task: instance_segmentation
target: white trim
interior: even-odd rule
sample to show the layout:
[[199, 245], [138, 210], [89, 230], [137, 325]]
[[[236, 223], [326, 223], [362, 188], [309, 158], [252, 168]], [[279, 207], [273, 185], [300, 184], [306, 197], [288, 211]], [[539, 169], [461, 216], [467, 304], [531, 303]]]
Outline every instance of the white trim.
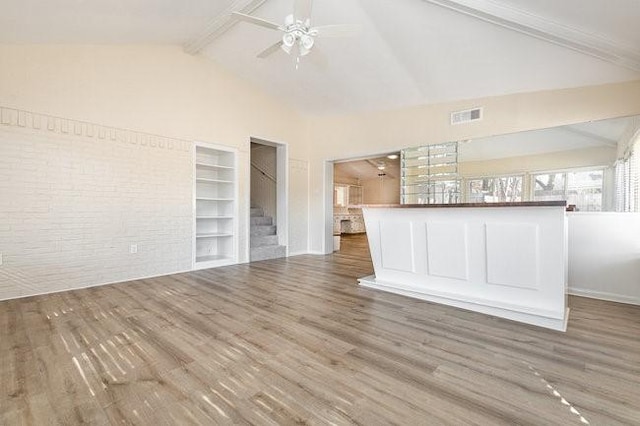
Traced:
[[573, 167], [556, 169], [547, 169], [532, 171], [528, 173], [532, 175], [537, 174], [565, 173], [572, 172], [577, 172], [597, 170], [605, 169], [611, 167], [611, 165], [605, 165], [597, 164], [596, 165]]
[[305, 255], [309, 254], [309, 252], [304, 250], [302, 250], [300, 251], [290, 252], [287, 257], [292, 257], [296, 256]]
[[602, 194], [601, 208], [603, 209], [607, 207], [606, 200], [610, 190], [607, 186], [605, 182], [607, 171], [611, 166], [605, 166], [596, 165], [592, 166], [583, 166], [579, 167], [549, 170], [534, 171], [528, 173], [529, 189], [528, 200], [535, 201], [535, 186], [536, 188], [535, 176], [549, 174], [564, 174], [564, 183], [563, 192], [566, 200], [568, 189], [568, 183], [567, 174], [570, 173], [597, 171], [602, 171], [603, 176], [602, 185]]
[[634, 296], [623, 295], [607, 292], [598, 291], [587, 289], [582, 289], [573, 287], [569, 287], [568, 292], [571, 295], [595, 299], [615, 302], [636, 305], [640, 305], [640, 297]]
[[626, 45], [622, 42], [553, 21], [545, 17], [509, 5], [504, 3], [491, 0], [422, 0], [475, 18], [493, 24], [591, 56], [633, 70], [640, 70], [640, 53], [635, 46]]
[[393, 283], [383, 282], [376, 280], [375, 275], [359, 278], [359, 285], [365, 287], [437, 303], [495, 316], [560, 331], [566, 331], [569, 314], [569, 309], [566, 309], [563, 318], [558, 318], [554, 315], [543, 310], [524, 312], [506, 304], [502, 306], [489, 305], [481, 299], [472, 300], [468, 299], [463, 300], [451, 294], [427, 294], [422, 292], [412, 291], [405, 288], [397, 287]]
[[334, 179], [334, 161], [325, 160], [323, 166], [323, 216], [322, 214], [323, 224], [322, 254], [329, 254], [333, 252], [333, 209]]
[[276, 231], [278, 238], [278, 244], [285, 246], [285, 257], [289, 257], [289, 249], [290, 245], [289, 236], [289, 169], [290, 165], [289, 148], [289, 143], [285, 142], [278, 142], [258, 136], [249, 136], [248, 153], [248, 157], [249, 175], [247, 181], [247, 204], [248, 208], [247, 221], [247, 259], [250, 263], [251, 217], [250, 219], [251, 197], [251, 143], [262, 145], [270, 146], [276, 149]]

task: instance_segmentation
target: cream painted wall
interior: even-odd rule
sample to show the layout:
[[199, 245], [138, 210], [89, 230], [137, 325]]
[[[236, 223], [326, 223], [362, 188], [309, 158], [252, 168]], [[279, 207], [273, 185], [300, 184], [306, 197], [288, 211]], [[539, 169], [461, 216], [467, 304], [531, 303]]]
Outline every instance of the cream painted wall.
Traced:
[[0, 105], [112, 126], [190, 140], [202, 140], [235, 146], [247, 152], [249, 147], [249, 136], [291, 144], [290, 158], [306, 158], [306, 145], [298, 142], [305, 126], [302, 118], [294, 109], [289, 108], [205, 58], [187, 55], [177, 46], [16, 46], [0, 45]]
[[616, 147], [598, 147], [593, 148], [519, 157], [514, 157], [483, 161], [464, 162], [459, 164], [458, 171], [464, 177], [474, 177], [514, 174], [526, 172], [544, 171], [594, 166], [612, 166], [616, 159]]
[[[520, 94], [424, 106], [400, 110], [333, 117], [316, 117], [310, 120], [308, 129], [310, 168], [310, 251], [328, 253], [331, 248], [331, 228], [325, 225], [325, 216], [331, 214], [323, 197], [323, 189], [326, 182], [325, 161], [330, 160], [361, 157], [398, 150], [407, 147], [456, 140], [470, 139], [527, 130], [543, 128], [622, 116], [640, 114], [640, 79], [633, 82], [581, 88]], [[450, 126], [449, 121], [450, 112], [478, 106], [484, 107], [483, 117], [481, 121], [464, 125]]]
[[[307, 160], [307, 149], [303, 140], [305, 125], [304, 118], [293, 109], [268, 96], [206, 58], [187, 55], [177, 46], [88, 46], [0, 45], [0, 105], [111, 126], [188, 140], [196, 140], [237, 147], [239, 154], [241, 199], [240, 216], [248, 215], [249, 137], [289, 144], [289, 159]], [[299, 221], [306, 222], [306, 218], [290, 212], [290, 222]], [[246, 226], [241, 226], [241, 245], [246, 244], [247, 238]], [[306, 234], [290, 235], [290, 239], [308, 239]], [[289, 194], [290, 199], [298, 197], [307, 198], [307, 193]], [[296, 229], [306, 229], [306, 226], [290, 223]]]
[[[189, 141], [202, 141], [239, 148], [240, 260], [247, 261], [249, 189], [249, 142], [251, 137], [287, 144], [289, 148], [290, 169], [306, 183], [308, 154], [305, 141], [306, 120], [293, 109], [270, 97], [207, 59], [186, 55], [178, 46], [80, 46], [0, 45], [0, 106], [34, 112], [122, 129], [126, 129]], [[308, 185], [290, 185], [289, 239], [291, 247], [306, 251], [308, 236]], [[130, 267], [131, 274], [114, 277], [88, 271], [74, 282], [86, 285], [138, 277]], [[191, 188], [191, 175], [184, 172], [186, 163], [177, 164], [173, 161], [167, 174], [175, 180], [175, 188]], [[184, 267], [184, 252], [174, 258], [164, 258], [166, 264], [179, 265], [172, 268], [158, 268], [144, 273], [167, 273]], [[152, 179], [146, 164], [138, 170], [131, 172], [131, 179]], [[17, 168], [19, 159], [29, 152], [20, 153], [18, 145], [18, 151], [12, 150], [12, 164]], [[46, 191], [47, 181], [35, 181], [33, 191]], [[175, 232], [190, 232], [191, 223], [180, 223]], [[122, 223], [120, 228], [123, 233], [133, 232], [134, 224]], [[23, 252], [12, 257], [23, 262], [29, 253]], [[136, 156], [135, 161], [153, 161], [152, 157]], [[119, 235], [100, 233], [107, 237], [106, 244]], [[34, 282], [30, 293], [39, 293], [38, 283]], [[129, 235], [129, 240], [135, 240], [135, 235]], [[182, 160], [191, 162], [189, 155]]]
[[400, 179], [385, 177], [382, 181], [378, 178], [366, 179], [362, 180], [363, 192], [363, 204], [396, 204], [400, 203]]

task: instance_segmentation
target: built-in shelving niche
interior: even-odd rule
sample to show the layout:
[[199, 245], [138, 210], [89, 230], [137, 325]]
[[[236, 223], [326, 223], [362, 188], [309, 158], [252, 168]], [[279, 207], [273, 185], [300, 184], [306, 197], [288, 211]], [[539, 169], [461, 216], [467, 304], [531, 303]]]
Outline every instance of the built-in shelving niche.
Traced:
[[238, 243], [237, 220], [237, 180], [236, 151], [230, 148], [198, 143], [195, 150], [195, 189], [194, 263], [194, 269], [214, 267], [237, 263]]

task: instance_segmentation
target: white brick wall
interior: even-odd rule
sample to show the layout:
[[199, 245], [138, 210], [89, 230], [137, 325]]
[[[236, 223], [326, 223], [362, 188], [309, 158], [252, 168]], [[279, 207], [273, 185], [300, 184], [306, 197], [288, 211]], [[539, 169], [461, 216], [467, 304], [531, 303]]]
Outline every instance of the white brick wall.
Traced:
[[[0, 112], [0, 250], [3, 260], [0, 270], [0, 300], [11, 298], [164, 274], [191, 269], [192, 207], [192, 143], [21, 112], [2, 108]], [[129, 254], [130, 244], [138, 244], [138, 254]]]

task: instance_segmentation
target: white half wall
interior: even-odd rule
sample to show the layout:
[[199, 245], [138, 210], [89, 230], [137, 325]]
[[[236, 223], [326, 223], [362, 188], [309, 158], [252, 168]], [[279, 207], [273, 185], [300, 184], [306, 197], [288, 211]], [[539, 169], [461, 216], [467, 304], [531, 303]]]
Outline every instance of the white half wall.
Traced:
[[362, 285], [536, 325], [564, 331], [567, 318], [566, 281], [567, 259], [565, 206], [488, 207], [363, 208], [367, 234], [375, 275], [359, 279]]
[[593, 212], [568, 213], [569, 251], [569, 293], [577, 295], [628, 303], [640, 304], [640, 214], [635, 213]]

